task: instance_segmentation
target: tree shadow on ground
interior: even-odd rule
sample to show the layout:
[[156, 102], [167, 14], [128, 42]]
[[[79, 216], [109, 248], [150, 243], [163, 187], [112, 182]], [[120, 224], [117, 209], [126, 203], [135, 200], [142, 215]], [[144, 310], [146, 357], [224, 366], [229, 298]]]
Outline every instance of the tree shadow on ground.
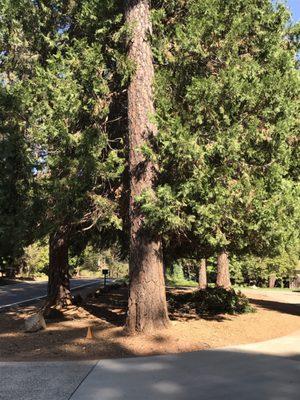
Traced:
[[[115, 358], [159, 354], [166, 353], [165, 348], [169, 339], [169, 334], [158, 333], [147, 337], [147, 344], [144, 337], [138, 344], [141, 348], [136, 348], [136, 341], [122, 338], [126, 335], [121, 328], [125, 322], [128, 290], [123, 288], [107, 293], [100, 293], [99, 298], [90, 298], [84, 306], [78, 310], [83, 313], [77, 316], [65, 318], [59, 316], [53, 320], [47, 320], [48, 330], [26, 335], [23, 330], [24, 322], [22, 318], [23, 312], [31, 313], [35, 311], [38, 304], [34, 306], [28, 306], [24, 309], [16, 308], [7, 312], [0, 313], [0, 361], [9, 360], [35, 361], [44, 360], [77, 360], [92, 359]], [[276, 311], [299, 316], [299, 306], [289, 304], [251, 299], [252, 303], [264, 308]], [[183, 339], [178, 347], [177, 342], [172, 342], [170, 348], [173, 352], [185, 351], [185, 343]], [[220, 322], [233, 319], [231, 315], [219, 315], [208, 319]], [[194, 349], [198, 350], [207, 348], [205, 341], [200, 335]], [[95, 334], [95, 340], [86, 340], [87, 326], [92, 326]], [[192, 316], [188, 320], [197, 319]], [[193, 347], [188, 347], [189, 352]], [[283, 317], [279, 314], [278, 318]]]
[[84, 305], [84, 309], [94, 316], [116, 326], [122, 326], [125, 324], [126, 316], [126, 310], [125, 312], [123, 308], [120, 312], [119, 306], [117, 309], [118, 311], [117, 313], [116, 309], [110, 307], [109, 304], [105, 305], [101, 304], [102, 305], [86, 304], [88, 305]]
[[[120, 289], [114, 290], [107, 293], [100, 293], [99, 297], [95, 300], [91, 298], [87, 303], [83, 305], [84, 309], [97, 318], [102, 319], [115, 326], [123, 326], [125, 323], [127, 310], [128, 288], [122, 288]], [[230, 319], [230, 315], [216, 314], [204, 314], [199, 315], [192, 310], [191, 313], [185, 313], [169, 310], [169, 316], [172, 321], [188, 321], [204, 319], [210, 321], [222, 322]]]
[[[51, 360], [91, 360], [96, 359], [135, 356], [134, 352], [119, 343], [114, 332], [109, 333], [113, 328], [104, 321], [95, 322], [88, 320], [78, 320], [78, 324], [65, 318], [58, 320], [47, 320], [47, 329], [33, 333], [24, 333], [24, 321], [16, 314], [10, 313], [9, 318], [12, 322], [6, 330], [0, 328], [0, 361], [28, 361]], [[86, 339], [87, 331], [87, 327], [92, 327], [94, 339]]]
[[[128, 292], [127, 287], [107, 293], [101, 293], [98, 298], [89, 298], [86, 304], [78, 308], [74, 307], [75, 311], [68, 315], [54, 311], [51, 319], [46, 318], [47, 330], [34, 333], [24, 333], [24, 318], [38, 310], [43, 302], [21, 308], [15, 308], [0, 313], [0, 361], [9, 360], [9, 361], [74, 360], [113, 358], [160, 354], [164, 353], [164, 344], [168, 342], [168, 334], [150, 335], [147, 339], [146, 349], [143, 343], [140, 348], [136, 350], [131, 342], [127, 342], [126, 334], [122, 328], [125, 322], [127, 305], [127, 298]], [[86, 339], [88, 325], [92, 327], [95, 339], [90, 340]], [[206, 344], [198, 341], [197, 349], [207, 348]], [[79, 314], [76, 316], [77, 309]]]
[[72, 400], [79, 400], [83, 399], [120, 400], [129, 399], [133, 400], [148, 399], [171, 400], [227, 399], [234, 400], [273, 400], [277, 399], [292, 400], [298, 400], [300, 388], [299, 373], [299, 363], [275, 356], [237, 351], [214, 350], [165, 356], [119, 360], [104, 360], [99, 363], [71, 397]]
[[300, 304], [293, 304], [274, 301], [257, 299], [250, 298], [249, 300], [251, 304], [270, 310], [291, 315], [300, 316]]
[[202, 320], [220, 322], [228, 321], [231, 319], [229, 314], [229, 316], [228, 316], [221, 314], [217, 315], [199, 314], [199, 315], [195, 313], [188, 314], [173, 312], [169, 312], [169, 316], [170, 320], [175, 321], [185, 321], [185, 322], [198, 320]]
[[235, 400], [298, 400], [300, 389], [299, 373], [300, 363], [276, 356], [220, 349], [219, 350], [150, 357], [101, 360], [97, 363], [70, 363], [50, 362], [0, 364], [0, 371], [1, 394], [5, 399], [12, 398], [21, 398], [25, 400], [31, 400], [35, 398], [46, 400], [54, 399], [59, 400], [80, 400], [84, 399], [89, 400], [99, 399], [104, 400], [139, 400], [143, 399], [176, 400], [194, 400], [205, 399], [222, 400], [226, 399]]
[[100, 292], [100, 295], [95, 298], [91, 298], [86, 304], [82, 304], [84, 309], [95, 317], [103, 320], [117, 327], [122, 326], [125, 324], [127, 308], [128, 290], [127, 288], [122, 288], [107, 292]]
[[20, 283], [23, 281], [19, 280], [4, 277], [0, 277], [0, 287], [2, 286], [6, 286]]

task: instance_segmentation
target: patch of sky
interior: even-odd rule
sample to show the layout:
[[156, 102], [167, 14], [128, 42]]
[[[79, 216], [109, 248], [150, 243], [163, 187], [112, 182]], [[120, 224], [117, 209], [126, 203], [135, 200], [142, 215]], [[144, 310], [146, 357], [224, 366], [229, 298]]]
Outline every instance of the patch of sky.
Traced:
[[285, 4], [290, 11], [291, 13], [292, 22], [299, 22], [300, 20], [300, 0], [273, 0], [271, 1], [275, 4], [281, 3]]
[[61, 35], [65, 33], [69, 30], [70, 26], [70, 24], [65, 24], [65, 25], [61, 27], [58, 29], [58, 33]]
[[292, 18], [294, 22], [299, 22], [300, 20], [300, 0], [287, 0], [287, 4], [292, 14]]

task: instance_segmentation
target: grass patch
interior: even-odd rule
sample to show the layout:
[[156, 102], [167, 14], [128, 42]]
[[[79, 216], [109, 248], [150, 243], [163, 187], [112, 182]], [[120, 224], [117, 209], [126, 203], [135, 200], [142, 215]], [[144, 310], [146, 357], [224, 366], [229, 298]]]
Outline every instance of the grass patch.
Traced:
[[167, 277], [166, 281], [166, 285], [172, 287], [197, 287], [198, 285], [198, 283], [192, 280], [188, 280], [180, 278]]

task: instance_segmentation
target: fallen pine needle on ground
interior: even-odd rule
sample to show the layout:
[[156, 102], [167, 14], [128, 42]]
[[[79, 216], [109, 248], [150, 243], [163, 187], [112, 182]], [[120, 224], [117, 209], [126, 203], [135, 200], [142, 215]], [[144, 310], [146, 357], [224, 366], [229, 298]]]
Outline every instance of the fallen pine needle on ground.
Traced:
[[[289, 334], [300, 329], [299, 304], [289, 304], [279, 301], [272, 301], [263, 294], [257, 292], [247, 293], [252, 305], [256, 308], [258, 312], [239, 315], [220, 315], [203, 319], [192, 315], [187, 316], [171, 315], [171, 326], [166, 330], [158, 331], [150, 335], [126, 336], [122, 329], [126, 314], [126, 307], [127, 289], [123, 288], [103, 294], [96, 298], [90, 298], [83, 307], [72, 307], [63, 314], [54, 313], [53, 318], [47, 321], [47, 329], [34, 333], [23, 333], [24, 319], [34, 312], [38, 305], [15, 309], [0, 313], [0, 361], [66, 360], [88, 360], [108, 358], [115, 358], [184, 352], [264, 341]], [[92, 328], [94, 339], [86, 339], [88, 326]]]

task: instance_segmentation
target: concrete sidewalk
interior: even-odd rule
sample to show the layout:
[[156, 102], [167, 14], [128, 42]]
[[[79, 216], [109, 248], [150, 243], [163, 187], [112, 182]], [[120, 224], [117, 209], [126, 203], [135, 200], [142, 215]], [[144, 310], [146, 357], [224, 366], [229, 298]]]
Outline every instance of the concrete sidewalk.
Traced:
[[225, 400], [295, 400], [300, 398], [300, 331], [292, 335], [260, 343], [230, 347], [208, 351], [204, 351], [166, 356], [100, 361], [71, 397], [72, 400], [150, 400], [154, 399], [165, 400]]
[[79, 362], [0, 362], [0, 400], [67, 400], [97, 363], [98, 362], [86, 362], [83, 361]]
[[20, 362], [0, 363], [0, 400], [155, 400], [277, 400], [298, 400], [300, 396], [300, 331], [292, 335], [265, 342], [190, 353], [183, 353], [175, 355], [84, 362], [40, 362], [24, 363]]
[[[277, 356], [288, 358], [293, 360], [300, 361], [300, 330], [290, 335], [284, 337], [278, 338], [271, 340], [258, 343], [253, 343], [244, 345], [234, 346], [230, 346], [222, 349], [222, 350], [237, 352], [242, 352], [254, 354]], [[300, 392], [299, 397], [300, 399]]]
[[300, 362], [272, 355], [249, 352], [235, 348], [233, 349], [205, 351], [167, 356], [100, 361], [72, 396], [70, 400], [202, 400], [299, 400], [300, 392]]

